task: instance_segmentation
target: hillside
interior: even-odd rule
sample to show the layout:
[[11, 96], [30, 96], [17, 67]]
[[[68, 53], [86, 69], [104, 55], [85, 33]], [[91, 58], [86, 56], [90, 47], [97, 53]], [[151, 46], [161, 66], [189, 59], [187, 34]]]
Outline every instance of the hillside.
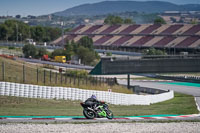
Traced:
[[178, 5], [167, 2], [153, 1], [140, 2], [138, 1], [103, 1], [105, 2], [101, 2], [92, 4], [85, 4], [71, 8], [65, 10], [60, 12], [53, 13], [54, 15], [61, 16], [83, 15], [101, 15], [105, 14], [114, 13], [127, 12], [125, 11], [131, 12], [133, 11], [151, 13], [158, 13], [166, 11], [200, 11], [200, 4], [194, 4]]

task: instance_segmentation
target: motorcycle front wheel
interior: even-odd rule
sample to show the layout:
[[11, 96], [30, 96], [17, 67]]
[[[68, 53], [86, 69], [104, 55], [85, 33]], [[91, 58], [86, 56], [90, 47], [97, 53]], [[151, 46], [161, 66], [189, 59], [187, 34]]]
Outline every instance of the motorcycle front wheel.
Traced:
[[113, 119], [113, 114], [111, 110], [108, 110], [106, 111], [107, 115], [106, 117], [109, 119]]
[[84, 116], [88, 119], [94, 119], [96, 117], [95, 112], [94, 112], [90, 110], [85, 110], [84, 108], [83, 112]]

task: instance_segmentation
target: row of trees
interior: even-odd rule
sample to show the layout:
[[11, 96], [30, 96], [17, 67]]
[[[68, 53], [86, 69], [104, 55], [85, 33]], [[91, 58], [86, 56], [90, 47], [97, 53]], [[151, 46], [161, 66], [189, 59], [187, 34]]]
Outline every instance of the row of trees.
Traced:
[[[107, 17], [106, 17], [104, 21], [105, 24], [113, 25], [120, 24], [135, 24], [135, 23], [132, 19], [128, 18], [124, 19], [118, 16], [115, 16], [111, 15]], [[154, 24], [166, 24], [165, 20], [163, 18], [159, 17], [160, 18], [156, 18], [154, 21]]]
[[78, 43], [76, 43], [73, 41], [69, 42], [68, 41], [64, 47], [64, 49], [57, 49], [52, 52], [53, 53], [48, 52], [45, 48], [37, 48], [33, 45], [28, 44], [23, 47], [23, 52], [26, 58], [30, 57], [30, 56], [34, 58], [41, 58], [44, 54], [48, 54], [49, 56], [49, 57], [53, 58], [56, 56], [66, 56], [66, 57], [67, 60], [71, 60], [71, 57], [75, 56], [79, 59], [81, 59], [81, 61], [83, 64], [90, 65], [95, 65], [98, 61], [100, 58], [98, 54], [94, 49], [93, 47], [93, 43], [92, 39], [86, 36], [84, 37], [82, 37]]
[[152, 48], [148, 48], [150, 49], [144, 49], [142, 52], [146, 55], [166, 55], [168, 54], [164, 51], [158, 49]]
[[118, 16], [109, 15], [104, 21], [105, 24], [115, 25], [116, 24], [133, 24], [136, 22], [133, 22], [133, 20], [129, 18], [124, 19]]
[[20, 21], [14, 20], [8, 20], [1, 24], [0, 25], [0, 40], [13, 41], [24, 41], [29, 38], [33, 39], [34, 41], [41, 42], [47, 42], [52, 41], [59, 37], [61, 34], [61, 29], [59, 28], [48, 27], [38, 26], [30, 26]]
[[33, 58], [37, 58], [37, 59], [42, 57], [42, 56], [46, 54], [50, 54], [45, 48], [41, 47], [38, 48], [31, 44], [26, 44], [28, 45], [24, 45], [24, 47], [22, 49], [23, 53], [25, 57], [25, 58], [29, 58], [31, 56]]

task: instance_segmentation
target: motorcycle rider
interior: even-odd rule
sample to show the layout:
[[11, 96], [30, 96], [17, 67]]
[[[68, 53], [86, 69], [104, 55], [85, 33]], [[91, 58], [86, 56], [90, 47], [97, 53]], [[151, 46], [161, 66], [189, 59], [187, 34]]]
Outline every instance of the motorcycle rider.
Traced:
[[96, 96], [94, 95], [93, 95], [85, 101], [85, 104], [91, 106], [92, 109], [97, 109], [97, 107], [100, 102], [101, 101], [98, 101]]

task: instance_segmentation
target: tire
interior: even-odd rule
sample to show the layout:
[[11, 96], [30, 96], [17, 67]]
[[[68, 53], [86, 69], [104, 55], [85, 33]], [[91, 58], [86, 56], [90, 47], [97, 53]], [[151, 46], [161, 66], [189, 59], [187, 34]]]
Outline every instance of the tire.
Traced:
[[84, 116], [88, 119], [94, 119], [96, 116], [95, 112], [88, 110], [83, 110], [83, 112]]
[[108, 110], [106, 111], [107, 115], [106, 117], [109, 119], [113, 119], [113, 114], [111, 110]]

